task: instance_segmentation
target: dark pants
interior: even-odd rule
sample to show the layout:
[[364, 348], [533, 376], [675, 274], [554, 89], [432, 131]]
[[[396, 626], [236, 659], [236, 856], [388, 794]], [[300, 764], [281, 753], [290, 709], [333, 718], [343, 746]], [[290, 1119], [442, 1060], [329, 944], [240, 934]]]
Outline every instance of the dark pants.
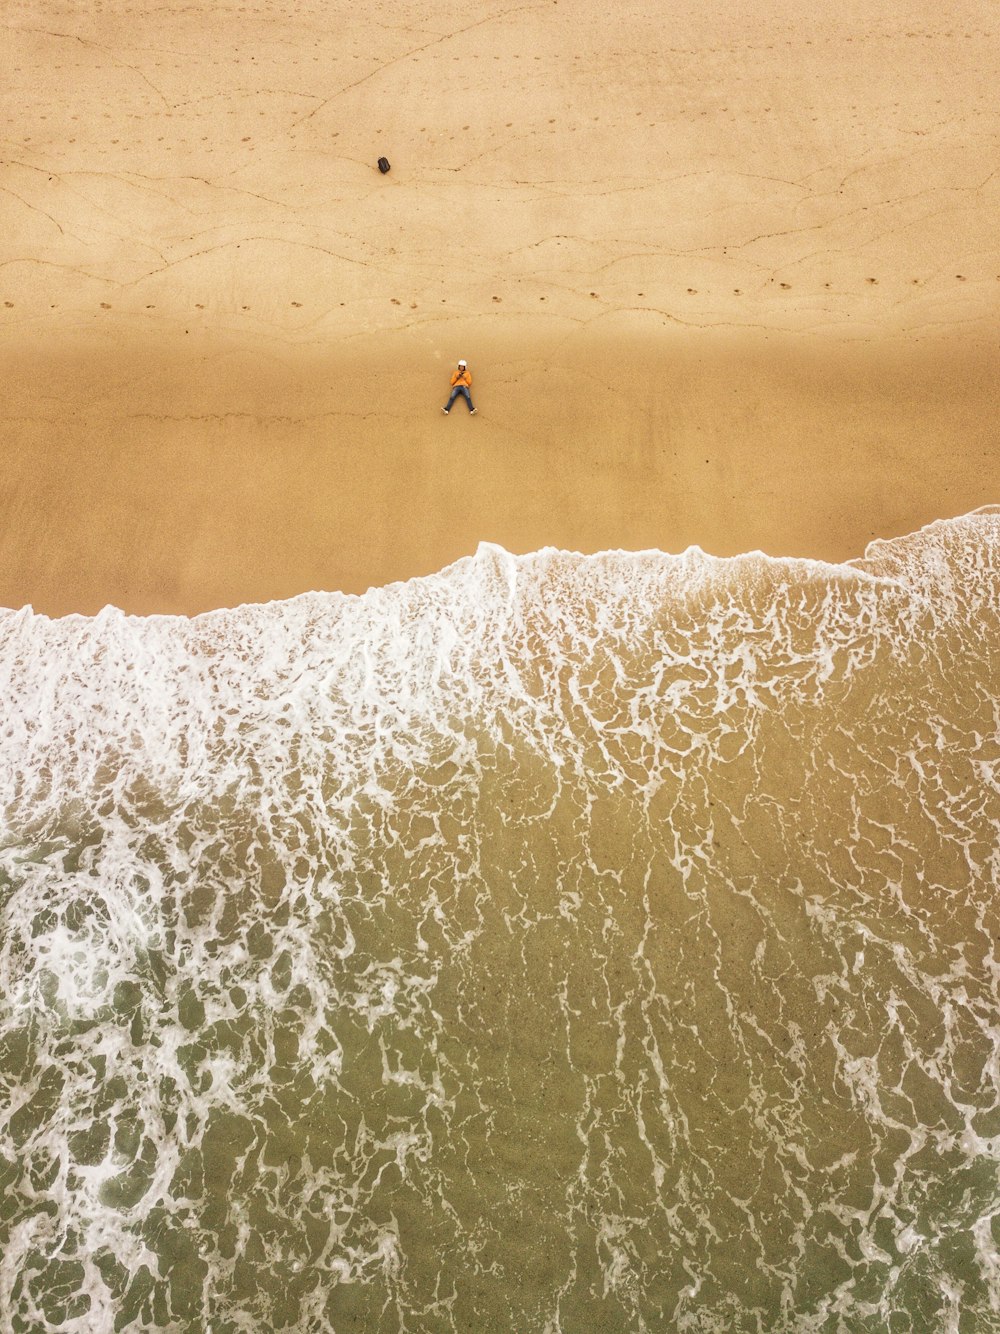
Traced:
[[469, 388], [463, 385], [458, 385], [453, 387], [446, 408], [446, 412], [450, 410], [456, 398], [460, 395], [464, 396], [469, 408], [470, 412], [474, 409]]

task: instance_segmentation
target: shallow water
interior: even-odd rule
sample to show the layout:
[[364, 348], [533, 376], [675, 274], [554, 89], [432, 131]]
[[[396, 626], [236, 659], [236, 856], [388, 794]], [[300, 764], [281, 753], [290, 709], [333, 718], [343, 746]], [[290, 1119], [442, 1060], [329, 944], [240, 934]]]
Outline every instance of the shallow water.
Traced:
[[851, 565], [655, 553], [513, 557], [493, 546], [435, 576], [353, 597], [326, 594], [188, 619], [1, 615], [0, 899], [0, 1326], [8, 1330], [722, 1331], [1000, 1330], [1000, 1101], [998, 924], [1000, 511], [983, 511], [871, 549]]

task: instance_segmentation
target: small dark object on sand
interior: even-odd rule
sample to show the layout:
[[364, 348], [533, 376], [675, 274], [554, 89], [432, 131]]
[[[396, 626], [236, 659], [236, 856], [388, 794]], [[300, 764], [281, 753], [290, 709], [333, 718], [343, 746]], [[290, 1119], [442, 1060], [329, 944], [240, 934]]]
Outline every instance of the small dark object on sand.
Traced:
[[388, 159], [383, 156], [379, 158], [377, 163], [379, 171], [383, 174], [388, 173], [390, 166]]

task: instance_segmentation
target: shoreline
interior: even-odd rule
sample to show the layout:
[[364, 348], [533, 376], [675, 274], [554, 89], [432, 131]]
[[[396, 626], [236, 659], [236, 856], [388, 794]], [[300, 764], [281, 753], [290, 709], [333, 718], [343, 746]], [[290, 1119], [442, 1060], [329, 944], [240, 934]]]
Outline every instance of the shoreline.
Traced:
[[[991, 343], [985, 339], [844, 341], [765, 332], [685, 335], [632, 321], [630, 336], [562, 326], [556, 334], [505, 317], [439, 330], [373, 334], [318, 352], [211, 335], [163, 337], [146, 345], [42, 340], [0, 353], [8, 393], [3, 415], [8, 446], [0, 502], [8, 521], [0, 535], [0, 606], [32, 606], [43, 615], [93, 614], [109, 603], [138, 615], [183, 614], [284, 599], [309, 591], [359, 592], [442, 570], [487, 541], [519, 555], [541, 549], [702, 551], [721, 558], [753, 552], [840, 564], [860, 557], [871, 539], [896, 537], [998, 501], [994, 468], [1000, 385]], [[471, 419], [463, 402], [448, 420], [440, 414], [452, 363], [468, 357], [479, 414]]]
[[[510, 550], [647, 548], [849, 560], [874, 537], [894, 537], [997, 499], [999, 284], [995, 72], [999, 32], [973, 0], [960, 0], [944, 14], [890, 13], [866, 1], [817, 16], [777, 0], [619, 13], [594, 0], [477, 11], [437, 0], [411, 13], [345, 6], [144, 8], [18, 0], [4, 26], [8, 58], [0, 256], [0, 605], [88, 615], [111, 603], [133, 613], [192, 613], [324, 588], [356, 592], [438, 570], [488, 541]], [[479, 415], [440, 417], [451, 366], [468, 358]]]
[[807, 556], [775, 556], [757, 549], [726, 556], [717, 556], [694, 545], [678, 552], [670, 552], [657, 548], [607, 548], [591, 552], [548, 546], [532, 551], [512, 553], [494, 543], [483, 541], [476, 550], [460, 556], [437, 570], [411, 576], [382, 585], [372, 585], [360, 592], [331, 589], [307, 589], [286, 598], [244, 602], [192, 612], [128, 612], [110, 602], [95, 613], [67, 612], [51, 615], [28, 604], [15, 608], [0, 606], [0, 617], [15, 617], [27, 612], [33, 618], [54, 624], [61, 621], [94, 621], [102, 612], [116, 612], [129, 620], [180, 620], [195, 621], [294, 602], [298, 599], [328, 596], [362, 600], [369, 595], [403, 587], [415, 581], [430, 580], [447, 574], [458, 565], [476, 560], [481, 549], [493, 550], [518, 562], [542, 556], [569, 557], [587, 561], [609, 556], [639, 557], [653, 556], [680, 561], [691, 554], [725, 566], [755, 559], [829, 576], [843, 573], [879, 578], [860, 568], [864, 562], [872, 559], [872, 548], [917, 537], [937, 527], [960, 523], [981, 515], [1000, 512], [999, 501], [965, 513], [946, 516], [931, 520], [914, 531], [891, 538], [873, 538], [864, 552], [840, 562], [829, 561]]

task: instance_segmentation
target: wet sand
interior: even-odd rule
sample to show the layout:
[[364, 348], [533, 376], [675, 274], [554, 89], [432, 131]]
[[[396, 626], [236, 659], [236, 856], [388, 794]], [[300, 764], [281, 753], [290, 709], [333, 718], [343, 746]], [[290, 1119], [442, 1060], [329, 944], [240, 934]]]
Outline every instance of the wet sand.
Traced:
[[475, 418], [459, 400], [448, 419], [440, 414], [448, 379], [444, 356], [401, 334], [329, 358], [273, 356], [241, 346], [132, 349], [125, 355], [26, 353], [5, 367], [11, 434], [0, 489], [6, 522], [0, 541], [0, 604], [33, 606], [50, 614], [97, 611], [108, 601], [134, 612], [192, 612], [323, 588], [351, 591], [434, 571], [490, 540], [518, 553], [549, 545], [591, 552], [616, 547], [681, 550], [694, 543], [719, 556], [759, 548], [773, 554], [841, 560], [860, 555], [872, 536], [894, 536], [995, 499], [997, 380], [990, 349], [806, 346], [785, 340], [570, 335], [556, 343], [539, 334], [514, 341], [502, 329], [473, 340]]
[[[683, 547], [850, 559], [869, 541], [996, 501], [998, 262], [995, 229], [1000, 178], [989, 170], [997, 120], [990, 79], [998, 37], [977, 3], [891, 14], [862, 3], [821, 19], [774, 0], [738, 16], [711, 4], [696, 13], [628, 20], [589, 0], [475, 14], [441, 2], [391, 15], [304, 4], [144, 10], [101, 4], [86, 16], [56, 3], [20, 3], [9, 10], [0, 310], [4, 466], [0, 478], [0, 604], [59, 614], [115, 604], [134, 612], [190, 612], [321, 588], [353, 591], [435, 570], [490, 540], [514, 550]], [[470, 360], [479, 415], [440, 417], [450, 369], [460, 355]]]

